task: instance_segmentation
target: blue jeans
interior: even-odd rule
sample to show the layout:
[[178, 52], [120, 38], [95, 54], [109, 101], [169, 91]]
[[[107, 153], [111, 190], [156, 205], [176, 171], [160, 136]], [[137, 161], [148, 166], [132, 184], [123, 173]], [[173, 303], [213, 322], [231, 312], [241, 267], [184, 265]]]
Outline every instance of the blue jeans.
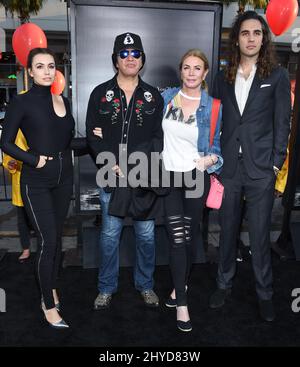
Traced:
[[[118, 217], [112, 216], [108, 214], [108, 208], [111, 194], [105, 192], [101, 187], [99, 192], [102, 215], [102, 223], [100, 237], [100, 261], [98, 279], [98, 289], [100, 293], [107, 293], [111, 294], [117, 292], [119, 269], [119, 246], [121, 234], [123, 226], [123, 219]], [[154, 228], [154, 220], [146, 221], [133, 221], [136, 240], [136, 260], [134, 268], [134, 278], [135, 288], [140, 291], [153, 289], [153, 275], [155, 267], [155, 251]]]

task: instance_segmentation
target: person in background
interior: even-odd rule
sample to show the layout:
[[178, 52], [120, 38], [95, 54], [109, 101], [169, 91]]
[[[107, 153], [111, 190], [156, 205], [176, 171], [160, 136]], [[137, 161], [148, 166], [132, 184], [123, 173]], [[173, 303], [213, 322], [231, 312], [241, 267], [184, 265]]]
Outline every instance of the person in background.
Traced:
[[[277, 197], [281, 197], [284, 192], [286, 187], [288, 174], [289, 162], [289, 147], [287, 150], [287, 155], [283, 165], [281, 169], [278, 173], [275, 185], [275, 192]], [[294, 79], [290, 81], [291, 93], [291, 107], [293, 111], [295, 96], [295, 94], [296, 80]]]
[[[3, 166], [8, 170], [11, 175], [12, 179], [12, 204], [16, 207], [17, 211], [17, 222], [21, 245], [23, 250], [21, 254], [18, 259], [19, 263], [23, 263], [30, 258], [30, 231], [31, 229], [30, 222], [25, 210], [21, 195], [20, 184], [21, 171], [22, 167], [22, 162], [14, 159], [7, 154], [3, 154]], [[19, 129], [15, 142], [18, 147], [26, 151], [28, 148], [25, 138], [21, 131]]]

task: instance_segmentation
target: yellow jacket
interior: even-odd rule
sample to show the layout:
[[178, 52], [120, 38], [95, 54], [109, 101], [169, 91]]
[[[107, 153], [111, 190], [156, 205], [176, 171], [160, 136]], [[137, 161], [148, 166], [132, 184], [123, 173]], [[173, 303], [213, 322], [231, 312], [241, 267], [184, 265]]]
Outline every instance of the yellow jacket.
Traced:
[[[17, 168], [12, 170], [8, 168], [8, 162], [11, 160], [16, 160], [5, 153], [3, 156], [3, 166], [11, 173], [12, 177], [12, 204], [16, 206], [23, 206], [23, 203], [21, 195], [20, 186], [20, 181], [22, 165], [22, 162], [18, 161], [17, 162]], [[15, 142], [15, 144], [21, 149], [25, 151], [29, 150], [28, 149], [27, 143], [25, 138], [23, 134], [19, 128]]]
[[275, 189], [281, 193], [284, 193], [287, 181], [288, 174], [289, 156], [289, 150], [287, 150], [287, 155], [284, 163], [281, 169], [278, 173], [276, 180], [275, 187]]

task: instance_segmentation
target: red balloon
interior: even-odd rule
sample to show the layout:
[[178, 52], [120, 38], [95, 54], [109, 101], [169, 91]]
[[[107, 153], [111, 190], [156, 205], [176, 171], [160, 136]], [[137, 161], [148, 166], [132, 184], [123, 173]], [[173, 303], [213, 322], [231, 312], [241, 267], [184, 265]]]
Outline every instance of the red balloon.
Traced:
[[295, 93], [296, 81], [296, 79], [292, 79], [291, 81], [290, 79], [290, 84], [291, 90], [294, 94]]
[[65, 79], [63, 74], [58, 70], [56, 70], [55, 78], [53, 83], [51, 86], [51, 93], [56, 95], [60, 95], [63, 91], [65, 87]]
[[27, 23], [18, 27], [15, 31], [13, 35], [12, 42], [13, 49], [16, 56], [20, 63], [25, 67], [27, 67], [27, 61], [28, 55], [31, 49], [38, 47], [45, 48], [47, 47], [47, 40], [44, 32], [40, 27], [33, 23]]
[[295, 94], [296, 81], [297, 80], [294, 79], [290, 80], [291, 94], [291, 102], [292, 108], [294, 104]]
[[271, 0], [267, 6], [266, 15], [267, 21], [273, 33], [277, 36], [282, 34], [292, 25], [296, 18], [298, 14], [298, 0]]

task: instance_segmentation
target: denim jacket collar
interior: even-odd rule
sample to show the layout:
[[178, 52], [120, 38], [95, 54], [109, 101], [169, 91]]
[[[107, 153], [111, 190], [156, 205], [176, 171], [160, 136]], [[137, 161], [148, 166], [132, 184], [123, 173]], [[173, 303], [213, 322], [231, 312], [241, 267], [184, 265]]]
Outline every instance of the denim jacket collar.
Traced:
[[207, 106], [208, 102], [208, 96], [209, 98], [207, 91], [203, 89], [202, 88], [201, 95], [200, 105], [204, 107]]

